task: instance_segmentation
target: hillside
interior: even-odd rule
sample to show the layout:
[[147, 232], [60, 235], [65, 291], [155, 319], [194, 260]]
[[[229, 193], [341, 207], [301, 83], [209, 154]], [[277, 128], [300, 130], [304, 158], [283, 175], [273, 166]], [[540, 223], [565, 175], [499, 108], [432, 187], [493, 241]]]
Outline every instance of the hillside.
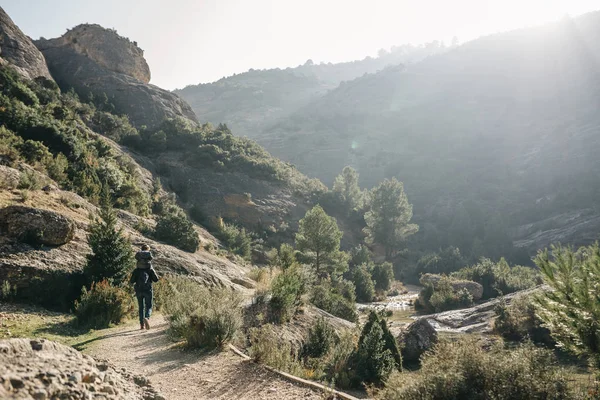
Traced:
[[[600, 13], [596, 12], [573, 19], [568, 18], [552, 24], [483, 37], [404, 68], [387, 69], [346, 82], [292, 114], [285, 121], [276, 121], [251, 135], [273, 154], [293, 163], [302, 171], [329, 184], [346, 164], [360, 171], [362, 186], [370, 187], [383, 178], [394, 176], [404, 182], [410, 200], [415, 206], [415, 219], [421, 226], [418, 242], [424, 248], [435, 249], [450, 245], [459, 246], [463, 255], [474, 257], [511, 255], [520, 262], [527, 262], [528, 254], [553, 242], [584, 244], [596, 240], [600, 221], [596, 200], [600, 189], [597, 177], [600, 167], [597, 156], [600, 145], [598, 107], [599, 66], [600, 49], [596, 39], [600, 32]], [[237, 113], [221, 116], [224, 122], [237, 119]]]
[[436, 41], [419, 46], [407, 45], [393, 47], [390, 51], [380, 50], [378, 57], [367, 57], [362, 60], [336, 64], [328, 63], [314, 64], [311, 60], [294, 68], [258, 70], [252, 70], [221, 79], [215, 83], [192, 85], [174, 92], [187, 101], [201, 120], [216, 123], [226, 122], [237, 134], [252, 138], [256, 138], [262, 130], [277, 121], [284, 119], [297, 110], [321, 97], [343, 82], [390, 67], [417, 62], [431, 55], [446, 52], [449, 48]]
[[52, 75], [64, 93], [72, 91], [94, 107], [95, 113], [85, 121], [100, 133], [124, 146], [134, 159], [161, 181], [165, 188], [176, 193], [178, 204], [188, 211], [192, 211], [196, 220], [206, 225], [217, 221], [221, 217], [226, 221], [241, 225], [261, 236], [281, 232], [284, 241], [289, 234], [286, 226], [293, 226], [304, 213], [314, 196], [327, 190], [319, 181], [309, 179], [292, 166], [273, 157], [258, 145], [250, 140], [238, 137], [225, 125], [200, 124], [188, 104], [175, 94], [149, 84], [150, 72], [141, 49], [134, 42], [98, 25], [83, 24], [70, 29], [60, 38], [38, 40], [36, 44], [45, 57]]

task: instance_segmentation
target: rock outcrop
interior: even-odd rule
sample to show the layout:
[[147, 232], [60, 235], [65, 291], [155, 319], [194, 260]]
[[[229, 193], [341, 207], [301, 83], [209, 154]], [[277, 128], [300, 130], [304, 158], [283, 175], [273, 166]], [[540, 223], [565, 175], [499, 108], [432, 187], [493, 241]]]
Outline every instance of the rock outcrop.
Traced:
[[148, 384], [147, 379], [133, 376], [124, 371], [118, 371], [107, 363], [99, 362], [88, 356], [84, 355], [69, 347], [45, 340], [12, 339], [0, 341], [0, 398], [39, 399], [90, 399], [94, 398], [134, 400], [159, 400], [164, 398]]
[[33, 244], [40, 244], [52, 246], [58, 246], [66, 244], [73, 239], [75, 231], [75, 223], [69, 218], [56, 212], [29, 207], [13, 205], [0, 209], [0, 233], [26, 242], [36, 242]]
[[[480, 300], [483, 295], [483, 286], [476, 282], [464, 280], [451, 280], [450, 283], [454, 291], [465, 289], [469, 292], [475, 301]], [[424, 285], [429, 284], [436, 286], [440, 281], [443, 277], [441, 275], [433, 274], [423, 274], [419, 282]]]
[[21, 75], [29, 79], [33, 79], [39, 77], [43, 77], [48, 79], [52, 79], [43, 55], [39, 51], [28, 36], [25, 35], [14, 23], [0, 6], [0, 64], [8, 63]]
[[418, 361], [423, 353], [429, 350], [437, 343], [438, 339], [437, 333], [434, 327], [425, 319], [418, 319], [418, 320], [410, 324], [406, 330], [401, 333], [398, 340], [401, 345], [401, 349], [403, 362], [413, 363]]
[[114, 105], [117, 114], [126, 114], [134, 125], [152, 127], [156, 126], [166, 118], [181, 117], [197, 123], [197, 118], [189, 105], [175, 94], [148, 83], [150, 79], [150, 72], [141, 50], [135, 44], [120, 36], [115, 31], [102, 28], [98, 25], [81, 25], [72, 29], [60, 38], [36, 41], [36, 44], [46, 59], [50, 72], [63, 91], [72, 88], [83, 98], [88, 98], [90, 94], [98, 98], [106, 98]]
[[506, 295], [501, 298], [496, 298], [476, 306], [470, 308], [457, 310], [452, 310], [420, 317], [422, 319], [426, 319], [437, 331], [441, 331], [459, 333], [490, 333], [493, 329], [493, 323], [496, 318], [495, 308], [502, 301], [508, 304], [517, 296], [525, 295], [529, 295], [541, 290], [548, 290], [547, 286], [543, 285], [535, 288], [516, 292]]
[[114, 30], [106, 29], [96, 24], [82, 24], [67, 31], [62, 37], [48, 41], [38, 41], [49, 47], [68, 47], [72, 49], [78, 54], [85, 56], [107, 70], [132, 77], [143, 83], [149, 83], [151, 76], [149, 67], [143, 56], [143, 50], [138, 47], [136, 43], [117, 34]]

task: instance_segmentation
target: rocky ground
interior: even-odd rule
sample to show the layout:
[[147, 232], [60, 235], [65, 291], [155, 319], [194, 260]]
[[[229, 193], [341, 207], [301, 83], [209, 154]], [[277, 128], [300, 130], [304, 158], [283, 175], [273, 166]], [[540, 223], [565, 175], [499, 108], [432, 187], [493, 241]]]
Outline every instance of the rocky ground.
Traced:
[[148, 380], [141, 376], [135, 376], [123, 369], [118, 370], [105, 362], [97, 362], [91, 357], [80, 353], [72, 348], [57, 343], [44, 340], [12, 339], [0, 341], [0, 399], [34, 399], [38, 400], [51, 399], [129, 399], [159, 400], [164, 398], [151, 387]]

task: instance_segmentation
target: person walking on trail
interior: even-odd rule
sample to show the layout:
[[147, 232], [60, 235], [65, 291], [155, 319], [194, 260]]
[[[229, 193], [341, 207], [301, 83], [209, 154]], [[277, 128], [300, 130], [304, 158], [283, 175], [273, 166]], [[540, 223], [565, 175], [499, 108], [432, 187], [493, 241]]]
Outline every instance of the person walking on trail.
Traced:
[[149, 319], [152, 311], [153, 293], [152, 283], [158, 281], [158, 276], [151, 263], [153, 258], [149, 245], [143, 245], [140, 251], [136, 252], [135, 259], [137, 260], [136, 267], [131, 276], [130, 283], [134, 285], [135, 293], [138, 301], [139, 311], [140, 329], [150, 329]]

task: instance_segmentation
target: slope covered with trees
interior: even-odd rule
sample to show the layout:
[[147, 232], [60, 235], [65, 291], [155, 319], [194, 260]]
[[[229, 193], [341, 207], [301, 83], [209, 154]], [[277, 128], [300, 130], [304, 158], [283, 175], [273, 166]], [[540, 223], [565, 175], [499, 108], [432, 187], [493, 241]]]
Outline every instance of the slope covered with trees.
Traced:
[[420, 46], [406, 45], [392, 47], [389, 51], [381, 49], [376, 57], [367, 57], [362, 60], [337, 64], [327, 63], [316, 64], [311, 60], [294, 68], [258, 70], [252, 69], [243, 73], [224, 78], [216, 82], [205, 84], [192, 85], [174, 92], [188, 102], [200, 120], [215, 123], [226, 122], [237, 134], [254, 138], [263, 130], [277, 121], [282, 120], [297, 110], [321, 97], [344, 81], [352, 80], [365, 74], [370, 74], [388, 67], [394, 67], [419, 61], [431, 55], [446, 52], [450, 48], [437, 40]]
[[[454, 245], [468, 258], [507, 256], [516, 262], [527, 262], [535, 250], [554, 242], [586, 244], [596, 239], [600, 221], [596, 200], [600, 192], [598, 152], [600, 148], [598, 105], [600, 47], [596, 39], [600, 32], [600, 13], [596, 12], [538, 27], [519, 30], [484, 37], [402, 68], [389, 68], [345, 82], [286, 118], [251, 134], [273, 154], [298, 166], [300, 170], [329, 184], [344, 166], [350, 165], [360, 172], [362, 187], [371, 187], [384, 178], [396, 177], [403, 182], [414, 206], [415, 220], [422, 228], [415, 238], [423, 249], [441, 249]], [[235, 113], [221, 115], [224, 122], [236, 117]]]

